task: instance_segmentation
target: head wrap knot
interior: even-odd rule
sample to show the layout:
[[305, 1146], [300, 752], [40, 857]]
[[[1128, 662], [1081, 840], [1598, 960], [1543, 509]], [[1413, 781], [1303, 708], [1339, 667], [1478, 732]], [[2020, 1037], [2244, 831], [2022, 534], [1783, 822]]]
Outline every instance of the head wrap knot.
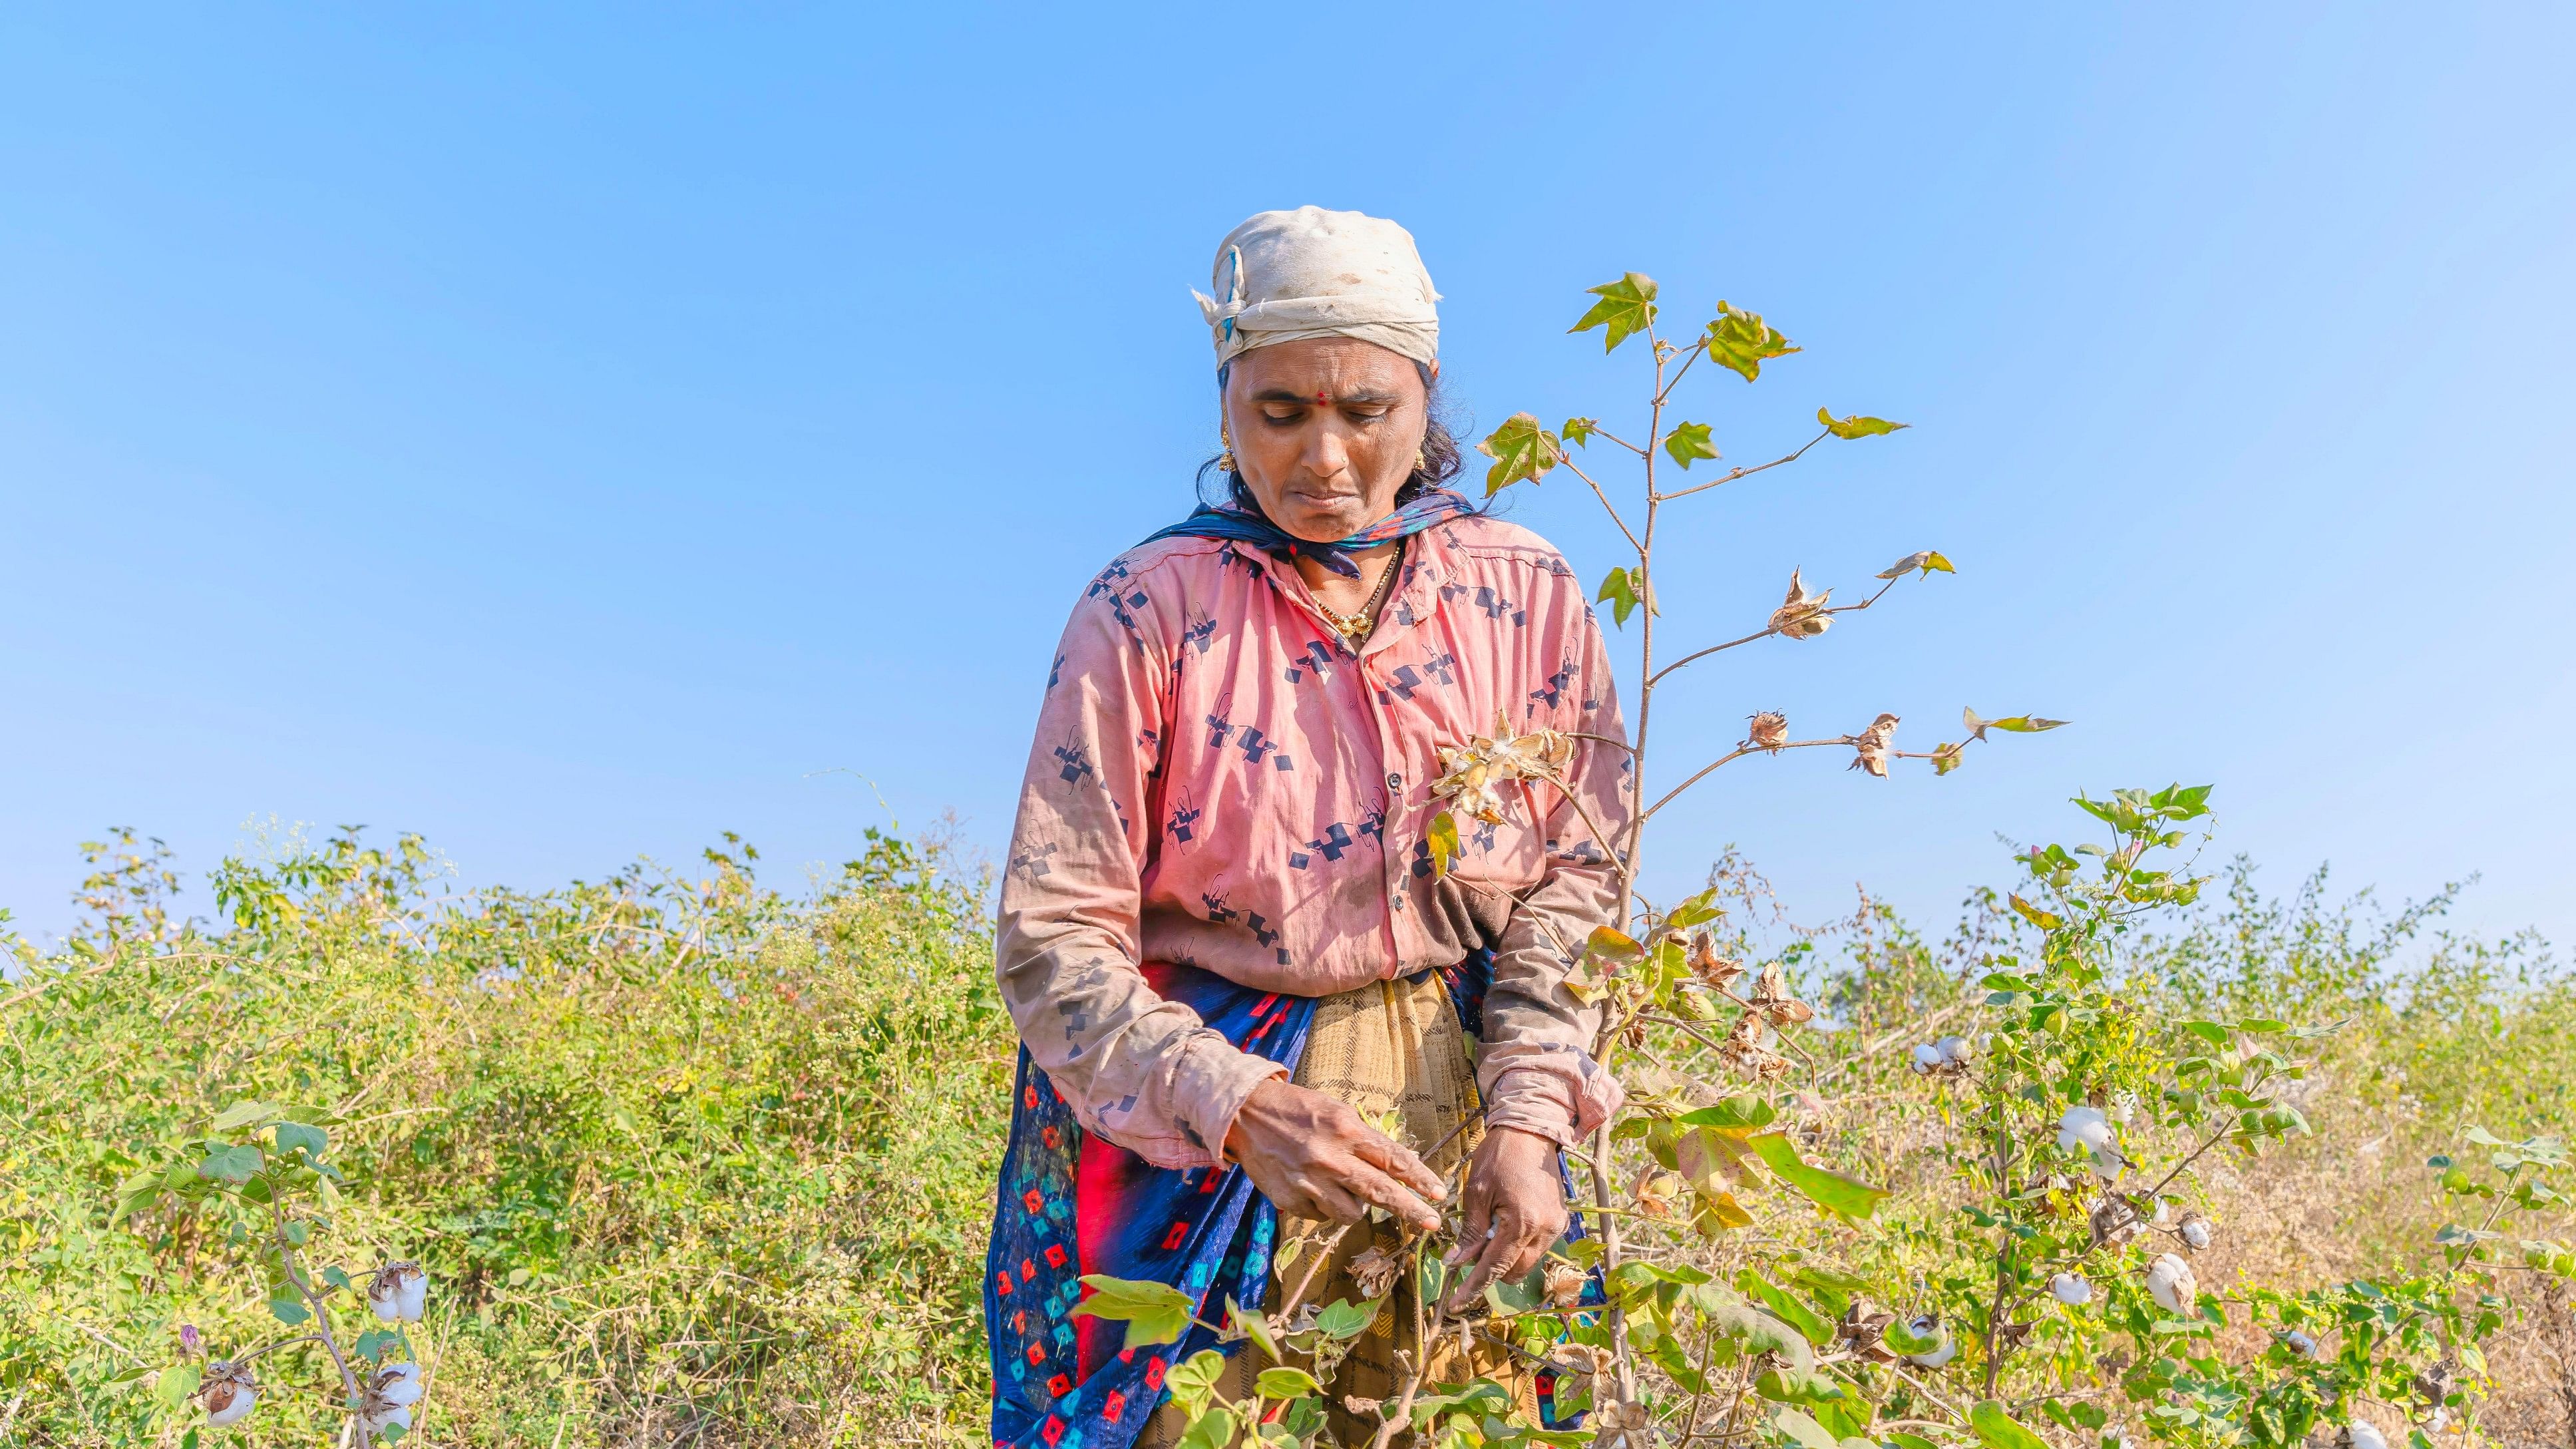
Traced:
[[1312, 337], [1339, 336], [1375, 343], [1425, 366], [1437, 360], [1437, 294], [1408, 231], [1392, 221], [1309, 206], [1290, 211], [1262, 211], [1239, 225], [1220, 243], [1212, 270], [1213, 297], [1192, 291], [1212, 332], [1219, 367], [1252, 348]]

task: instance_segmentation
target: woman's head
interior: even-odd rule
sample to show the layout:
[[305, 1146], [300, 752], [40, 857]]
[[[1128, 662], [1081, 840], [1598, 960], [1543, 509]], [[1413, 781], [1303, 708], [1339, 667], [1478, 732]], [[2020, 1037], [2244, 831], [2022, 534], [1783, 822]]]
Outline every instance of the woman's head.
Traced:
[[1456, 443], [1437, 420], [1437, 294], [1405, 229], [1381, 219], [1309, 207], [1258, 214], [1233, 230], [1219, 247], [1211, 277], [1218, 296], [1198, 296], [1217, 351], [1223, 428], [1236, 466], [1228, 482], [1237, 505], [1256, 507], [1280, 527], [1300, 537], [1329, 542], [1364, 528], [1417, 494], [1454, 476], [1460, 464]]

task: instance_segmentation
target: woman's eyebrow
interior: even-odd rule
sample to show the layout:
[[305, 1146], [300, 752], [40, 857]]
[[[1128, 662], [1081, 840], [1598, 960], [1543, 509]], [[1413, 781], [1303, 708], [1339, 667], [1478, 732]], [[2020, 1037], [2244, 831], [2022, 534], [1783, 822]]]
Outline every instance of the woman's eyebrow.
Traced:
[[1402, 402], [1401, 396], [1393, 392], [1371, 389], [1357, 390], [1329, 400], [1324, 393], [1302, 394], [1286, 388], [1267, 388], [1253, 394], [1252, 401], [1304, 404], [1319, 404], [1329, 401], [1340, 405], [1393, 406]]

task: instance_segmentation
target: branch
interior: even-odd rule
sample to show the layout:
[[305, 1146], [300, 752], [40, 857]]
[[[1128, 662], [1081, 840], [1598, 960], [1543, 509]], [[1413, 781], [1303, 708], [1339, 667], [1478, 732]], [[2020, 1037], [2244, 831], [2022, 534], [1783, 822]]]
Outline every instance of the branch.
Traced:
[[[1650, 675], [1646, 683], [1649, 688], [1666, 675], [1705, 656], [1770, 636], [1778, 632], [1777, 627], [1767, 627], [1760, 632], [1703, 649], [1682, 657]], [[1872, 606], [1905, 576], [1888, 580], [1868, 598], [1856, 604], [1829, 607], [1815, 611], [1804, 617], [1827, 617], [1843, 613], [1863, 611]]]
[[1683, 360], [1680, 367], [1655, 396], [1654, 402], [1659, 405], [1666, 401], [1695, 362], [1706, 351], [1707, 339], [1704, 335], [1683, 353]]
[[1832, 434], [1829, 428], [1795, 452], [1763, 464], [1740, 467], [1708, 482], [1671, 492], [1652, 495], [1657, 502], [1669, 501], [1710, 489], [1752, 474], [1795, 461], [1819, 442]]
[[1786, 749], [1841, 745], [1846, 746], [1857, 745], [1858, 736], [1848, 736], [1783, 743], [1775, 747], [1740, 745], [1735, 750], [1706, 766], [1663, 796], [1644, 812], [1644, 817], [1649, 819], [1662, 808], [1710, 773], [1727, 763], [1750, 754], [1773, 753]]
[[1643, 457], [1647, 456], [1647, 450], [1595, 425], [1591, 430], [1593, 435], [1605, 438]]
[[1601, 486], [1559, 449], [1558, 454], [1559, 463], [1587, 483], [1635, 550], [1642, 556], [1645, 551], [1637, 536], [1631, 529]]

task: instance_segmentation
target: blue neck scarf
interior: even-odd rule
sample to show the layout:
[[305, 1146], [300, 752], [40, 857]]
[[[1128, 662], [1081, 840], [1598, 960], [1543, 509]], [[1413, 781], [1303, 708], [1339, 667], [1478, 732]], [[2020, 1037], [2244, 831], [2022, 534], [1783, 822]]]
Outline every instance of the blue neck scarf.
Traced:
[[1456, 517], [1474, 512], [1474, 506], [1461, 494], [1444, 488], [1427, 491], [1375, 523], [1340, 540], [1324, 544], [1291, 535], [1260, 514], [1235, 507], [1202, 506], [1184, 520], [1152, 534], [1139, 545], [1173, 537], [1207, 537], [1251, 544], [1284, 561], [1300, 557], [1314, 558], [1335, 574], [1355, 578], [1360, 574], [1348, 553], [1413, 535]]

